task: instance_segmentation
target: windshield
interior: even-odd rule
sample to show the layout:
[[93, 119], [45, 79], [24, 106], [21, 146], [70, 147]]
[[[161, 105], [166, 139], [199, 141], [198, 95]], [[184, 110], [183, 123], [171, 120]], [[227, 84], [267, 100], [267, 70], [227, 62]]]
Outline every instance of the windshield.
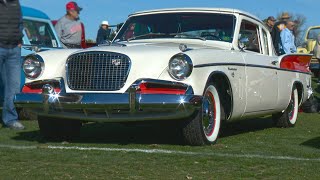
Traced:
[[211, 40], [227, 42], [232, 42], [233, 38], [234, 30], [236, 19], [234, 15], [223, 14], [205, 13], [163, 13], [159, 14], [136, 16], [129, 18], [121, 30], [116, 36], [115, 41], [129, 41], [143, 39], [168, 38], [183, 38], [188, 39]]
[[23, 23], [25, 36], [23, 44], [26, 45], [38, 46], [42, 47], [57, 48], [58, 46], [57, 41], [52, 30], [50, 25], [48, 23], [40, 21], [28, 20], [23, 20]]
[[316, 29], [311, 29], [308, 34], [307, 39], [315, 39], [315, 41], [320, 33], [320, 28], [314, 28]]

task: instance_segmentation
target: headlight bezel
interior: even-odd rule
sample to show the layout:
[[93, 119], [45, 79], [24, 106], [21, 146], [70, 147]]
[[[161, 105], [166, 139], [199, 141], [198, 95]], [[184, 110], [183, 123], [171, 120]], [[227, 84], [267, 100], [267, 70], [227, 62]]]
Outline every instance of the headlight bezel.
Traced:
[[[32, 80], [39, 78], [43, 73], [45, 69], [45, 65], [44, 61], [41, 56], [36, 54], [32, 54], [25, 57], [23, 61], [22, 66], [23, 71], [26, 78]], [[34, 63], [33, 65], [39, 67], [36, 67], [37, 69], [27, 71], [26, 64], [27, 60], [28, 61], [30, 66], [30, 63]]]
[[[183, 53], [180, 53], [175, 55], [169, 60], [168, 67], [168, 72], [171, 78], [178, 81], [182, 81], [188, 78], [191, 74], [193, 70], [193, 63], [190, 57], [187, 55]], [[183, 62], [185, 65], [185, 67], [183, 67], [188, 69], [186, 70], [180, 70], [180, 71], [180, 72], [184, 74], [180, 75], [178, 75], [177, 70], [172, 69], [172, 67], [171, 65], [176, 61], [183, 61]], [[181, 71], [185, 71], [183, 72], [181, 72]]]

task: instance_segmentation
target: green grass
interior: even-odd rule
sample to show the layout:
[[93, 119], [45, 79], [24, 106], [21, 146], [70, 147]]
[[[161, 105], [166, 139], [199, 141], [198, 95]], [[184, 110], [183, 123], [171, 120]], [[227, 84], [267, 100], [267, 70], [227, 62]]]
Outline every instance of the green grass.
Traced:
[[[113, 124], [87, 124], [82, 128], [82, 132], [79, 138], [67, 142], [47, 141], [41, 137], [36, 121], [22, 121], [27, 129], [23, 131], [14, 131], [0, 127], [0, 145], [31, 146], [36, 146], [36, 149], [16, 149], [0, 147], [0, 179], [125, 179], [259, 179], [320, 179], [320, 114], [308, 114], [300, 113], [296, 127], [286, 129], [274, 128], [271, 119], [267, 117], [228, 123], [223, 129], [223, 133], [217, 144], [212, 146], [194, 147], [183, 145], [176, 127], [151, 125], [139, 126], [128, 126]], [[68, 147], [70, 146], [87, 147], [141, 149], [159, 149], [186, 152], [197, 152], [197, 154], [168, 154], [158, 153], [150, 154], [139, 152], [135, 152], [60, 150], [48, 149], [49, 145]], [[282, 156], [298, 158], [312, 159], [311, 161], [305, 160], [291, 160], [236, 156], [237, 155], [254, 155], [282, 157]], [[314, 89], [319, 93], [319, 89]]]
[[[46, 177], [50, 179], [150, 179], [187, 179], [191, 177], [195, 179], [222, 179], [247, 178], [278, 179], [282, 178], [291, 179], [316, 179], [320, 176], [319, 169], [320, 161], [303, 161], [234, 157], [223, 157], [224, 154], [276, 156], [286, 156], [311, 159], [320, 158], [320, 136], [319, 132], [320, 122], [320, 114], [300, 114], [296, 128], [285, 129], [273, 128], [271, 119], [267, 118], [239, 121], [230, 123], [223, 129], [224, 133], [215, 146], [194, 147], [179, 145], [180, 139], [174, 128], [153, 126], [142, 126], [132, 127], [110, 124], [89, 124], [83, 127], [81, 137], [68, 142], [46, 142], [39, 133], [36, 121], [23, 121], [28, 130], [17, 132], [4, 128], [0, 128], [0, 144], [11, 145], [17, 145], [38, 146], [38, 148], [29, 150], [5, 148], [0, 148], [0, 171], [1, 177], [17, 179], [30, 179]], [[203, 155], [163, 154], [150, 154], [134, 152], [115, 152], [93, 151], [63, 150], [56, 150], [48, 149], [47, 145], [91, 147], [158, 149], [204, 153]], [[223, 155], [214, 155], [221, 152]]]

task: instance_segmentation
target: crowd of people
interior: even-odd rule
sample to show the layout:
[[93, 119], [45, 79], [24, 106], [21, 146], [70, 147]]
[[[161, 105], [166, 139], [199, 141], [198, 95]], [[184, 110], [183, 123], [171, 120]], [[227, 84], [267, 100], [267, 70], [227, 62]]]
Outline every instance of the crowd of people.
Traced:
[[277, 55], [289, 54], [297, 52], [297, 48], [295, 44], [295, 37], [293, 32], [296, 24], [295, 22], [291, 20], [290, 14], [286, 12], [281, 15], [281, 19], [277, 22], [276, 23], [277, 20], [272, 16], [268, 17], [266, 21], [266, 26], [269, 30], [271, 34], [273, 42], [274, 47]]

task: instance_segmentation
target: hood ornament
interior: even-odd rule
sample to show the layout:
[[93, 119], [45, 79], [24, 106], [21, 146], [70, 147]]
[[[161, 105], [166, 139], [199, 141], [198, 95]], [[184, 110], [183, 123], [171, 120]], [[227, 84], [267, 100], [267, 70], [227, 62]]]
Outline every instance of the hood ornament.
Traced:
[[179, 49], [183, 52], [187, 51], [188, 49], [187, 45], [185, 44], [180, 44], [179, 47]]

